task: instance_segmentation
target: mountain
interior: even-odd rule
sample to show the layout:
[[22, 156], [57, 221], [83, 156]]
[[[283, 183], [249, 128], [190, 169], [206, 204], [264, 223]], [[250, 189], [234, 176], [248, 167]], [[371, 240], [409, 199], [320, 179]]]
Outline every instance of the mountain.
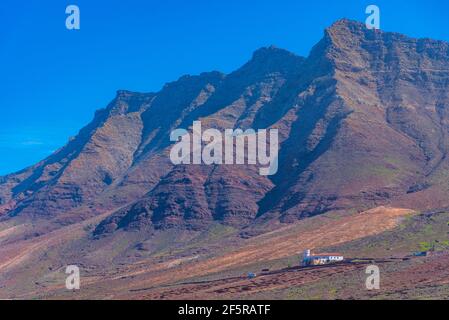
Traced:
[[[216, 222], [240, 228], [258, 224], [272, 219], [286, 223], [337, 210], [366, 210], [383, 204], [421, 210], [449, 206], [448, 164], [449, 132], [449, 43], [427, 39], [414, 39], [398, 34], [366, 29], [363, 24], [348, 20], [340, 20], [324, 31], [324, 37], [312, 50], [308, 57], [304, 58], [273, 46], [257, 50], [250, 61], [232, 73], [209, 72], [194, 76], [186, 76], [166, 85], [158, 93], [138, 93], [121, 90], [109, 105], [96, 113], [94, 119], [62, 148], [46, 159], [27, 169], [0, 178], [0, 215], [2, 221], [11, 220], [43, 222], [52, 229], [112, 212], [96, 226], [92, 234], [98, 237], [112, 234], [118, 230], [138, 230], [143, 231], [175, 229], [200, 230]], [[173, 165], [169, 160], [170, 132], [177, 128], [189, 128], [195, 120], [201, 120], [204, 128], [278, 129], [280, 136], [279, 171], [272, 177], [260, 176], [255, 165]]]
[[[447, 282], [449, 195], [449, 43], [427, 39], [413, 39], [400, 34], [367, 29], [363, 24], [343, 19], [326, 29], [323, 37], [306, 59], [274, 46], [258, 49], [246, 64], [232, 73], [209, 72], [194, 76], [184, 76], [154, 93], [119, 92], [107, 107], [96, 112], [94, 119], [64, 146], [49, 157], [29, 168], [0, 178], [0, 298], [146, 298], [151, 299], [184, 298], [300, 298], [447, 297]], [[195, 120], [201, 120], [203, 129], [279, 129], [278, 172], [272, 176], [261, 176], [257, 165], [173, 165], [170, 159], [170, 133], [177, 128], [190, 129]], [[356, 262], [311, 269], [285, 268], [298, 263], [298, 253], [310, 248], [317, 252], [340, 252]], [[363, 257], [370, 257], [366, 263], [380, 265], [384, 281], [380, 292], [367, 291], [359, 280], [366, 266]], [[65, 291], [65, 266], [78, 265], [82, 273], [82, 291]], [[274, 270], [255, 279], [246, 279], [242, 274], [267, 269]], [[411, 253], [430, 249], [442, 251], [428, 257], [414, 257]]]

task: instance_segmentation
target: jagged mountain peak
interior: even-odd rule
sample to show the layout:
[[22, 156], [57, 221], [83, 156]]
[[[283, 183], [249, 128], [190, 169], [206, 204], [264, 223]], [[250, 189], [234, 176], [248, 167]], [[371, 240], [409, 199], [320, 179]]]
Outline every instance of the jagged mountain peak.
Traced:
[[403, 42], [407, 44], [429, 45], [434, 46], [442, 46], [446, 48], [449, 44], [447, 41], [438, 40], [427, 38], [421, 38], [411, 37], [397, 32], [385, 31], [381, 29], [368, 29], [364, 23], [349, 19], [344, 18], [335, 22], [324, 31], [324, 39], [335, 46], [346, 43], [350, 43], [354, 45], [358, 45], [363, 41], [382, 41], [386, 44], [393, 42]]
[[252, 58], [251, 60], [255, 62], [266, 62], [267, 60], [285, 58], [294, 58], [294, 57], [298, 58], [299, 56], [285, 49], [280, 48], [274, 45], [271, 45], [266, 47], [262, 47], [253, 52]]
[[194, 85], [200, 83], [214, 82], [219, 81], [225, 78], [226, 76], [225, 74], [219, 71], [212, 71], [210, 72], [203, 72], [198, 75], [185, 74], [180, 77], [175, 81], [169, 82], [163, 86], [162, 91], [166, 89], [171, 89], [182, 86], [187, 86]]
[[327, 28], [326, 27], [326, 31], [347, 30], [358, 30], [365, 27], [365, 26], [366, 25], [361, 22], [354, 20], [352, 20], [347, 18], [343, 18], [338, 20], [333, 23]]
[[250, 73], [254, 75], [258, 75], [274, 73], [278, 72], [283, 73], [291, 73], [296, 71], [304, 62], [305, 58], [297, 55], [287, 50], [279, 48], [273, 45], [260, 48], [253, 53], [251, 59], [239, 69], [231, 74], [231, 75], [243, 73]]
[[[285, 222], [337, 209], [356, 208], [401, 201], [415, 185], [431, 186], [430, 174], [443, 169], [446, 162], [449, 115], [448, 78], [448, 44], [430, 40], [416, 40], [397, 34], [368, 29], [360, 22], [344, 19], [336, 22], [326, 30], [323, 39], [316, 45], [307, 59], [275, 46], [263, 47], [254, 52], [251, 59], [239, 69], [227, 75], [216, 71], [184, 76], [167, 84], [158, 93], [138, 93], [120, 89], [109, 107], [100, 111], [91, 124], [81, 131], [77, 138], [57, 154], [36, 166], [0, 181], [0, 204], [6, 205], [4, 212], [54, 217], [79, 214], [90, 215], [123, 207], [102, 224], [108, 231], [135, 226], [165, 227], [183, 226], [199, 228], [213, 221], [238, 225], [252, 223], [265, 214], [277, 214]], [[227, 166], [174, 166], [169, 162], [170, 132], [177, 128], [188, 128], [195, 120], [203, 120], [204, 127], [225, 128], [278, 128], [280, 133], [279, 173], [273, 178], [259, 177], [253, 167]], [[449, 197], [441, 190], [441, 201]]]

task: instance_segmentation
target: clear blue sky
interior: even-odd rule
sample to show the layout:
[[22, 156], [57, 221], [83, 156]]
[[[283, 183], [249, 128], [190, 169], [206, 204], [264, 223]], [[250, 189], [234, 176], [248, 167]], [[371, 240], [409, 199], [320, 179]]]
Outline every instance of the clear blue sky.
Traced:
[[[19, 170], [40, 160], [62, 145], [83, 126], [92, 119], [94, 111], [105, 106], [114, 96], [117, 89], [124, 89], [147, 92], [159, 90], [165, 82], [175, 80], [182, 75], [214, 70], [229, 72], [243, 64], [257, 48], [273, 44], [301, 55], [307, 55], [310, 49], [322, 36], [323, 29], [342, 17], [364, 21], [366, 5], [375, 4], [381, 8], [381, 29], [388, 31], [395, 31], [416, 37], [427, 37], [449, 41], [449, 0], [334, 1], [326, 0], [291, 1], [237, 0], [140, 0], [110, 0], [30, 1], [0, 0], [0, 175]], [[81, 31], [70, 31], [65, 28], [65, 7], [70, 4], [78, 5], [81, 12]]]

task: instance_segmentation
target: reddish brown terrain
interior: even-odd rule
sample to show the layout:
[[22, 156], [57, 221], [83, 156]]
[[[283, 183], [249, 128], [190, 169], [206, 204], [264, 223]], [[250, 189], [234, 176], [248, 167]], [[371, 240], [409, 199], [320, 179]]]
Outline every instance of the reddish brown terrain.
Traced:
[[[374, 256], [378, 259], [396, 257], [400, 259], [379, 263], [387, 269], [385, 297], [416, 297], [416, 292], [440, 298], [447, 287], [446, 274], [439, 266], [446, 256], [402, 260], [427, 243], [437, 241], [442, 252], [446, 251], [447, 225], [444, 214], [449, 206], [448, 164], [449, 136], [449, 43], [427, 39], [412, 39], [400, 34], [367, 29], [363, 24], [341, 19], [325, 30], [323, 38], [305, 59], [275, 46], [256, 50], [250, 61], [232, 73], [209, 72], [194, 76], [184, 76], [155, 93], [120, 91], [110, 105], [96, 113], [94, 119], [63, 147], [36, 165], [0, 178], [0, 298], [200, 298], [209, 297], [342, 298], [381, 297], [354, 289], [356, 276], [364, 267], [363, 263], [338, 265], [325, 268], [284, 270], [287, 264], [297, 264], [301, 250], [336, 248], [352, 258]], [[200, 119], [204, 128], [278, 129], [280, 134], [279, 170], [275, 176], [259, 176], [258, 166], [250, 165], [173, 165], [169, 158], [171, 130], [188, 127]], [[83, 275], [83, 290], [75, 293], [64, 290], [64, 267], [70, 264], [80, 265]], [[268, 263], [281, 271], [250, 281], [240, 276], [254, 267], [262, 269]], [[335, 283], [344, 282], [355, 294], [325, 285], [321, 280], [328, 277]], [[418, 273], [416, 282], [410, 280], [404, 270]], [[428, 286], [421, 291], [411, 292], [408, 287]], [[403, 233], [416, 225], [415, 232]], [[314, 295], [297, 288], [304, 286]], [[436, 270], [425, 279], [431, 268]]]

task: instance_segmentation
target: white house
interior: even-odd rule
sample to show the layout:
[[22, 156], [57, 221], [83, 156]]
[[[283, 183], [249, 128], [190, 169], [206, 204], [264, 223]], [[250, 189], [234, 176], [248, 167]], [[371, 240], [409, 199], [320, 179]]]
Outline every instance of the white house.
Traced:
[[330, 253], [312, 254], [311, 250], [309, 249], [304, 252], [303, 257], [301, 263], [302, 266], [317, 265], [322, 265], [343, 261], [344, 257], [340, 254], [336, 253]]

